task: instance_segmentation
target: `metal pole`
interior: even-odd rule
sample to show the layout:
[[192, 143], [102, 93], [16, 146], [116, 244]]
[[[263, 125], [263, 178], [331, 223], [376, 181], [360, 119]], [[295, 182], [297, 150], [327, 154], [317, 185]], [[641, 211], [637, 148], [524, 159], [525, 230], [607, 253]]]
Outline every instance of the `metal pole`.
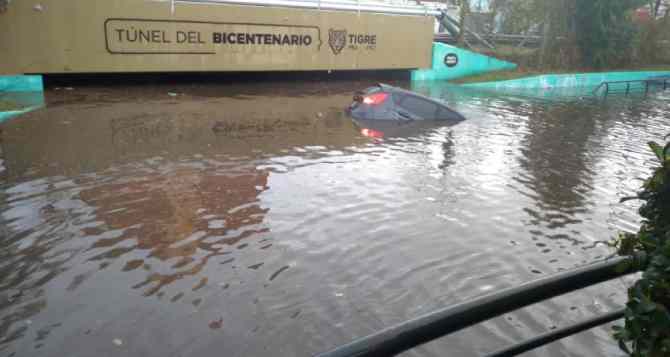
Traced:
[[316, 0], [174, 0], [178, 3], [203, 4], [213, 4], [224, 5], [228, 4], [237, 5], [266, 6], [272, 6], [292, 8], [314, 9], [361, 12], [369, 12], [390, 14], [423, 16], [426, 14], [438, 16], [442, 13], [439, 10], [427, 9], [423, 6], [415, 5], [389, 5], [381, 3], [368, 2], [364, 3], [353, 1], [342, 1], [338, 2], [325, 0], [320, 1]]
[[607, 323], [618, 320], [624, 317], [625, 308], [603, 315], [563, 328], [540, 335], [518, 344], [510, 346], [490, 354], [485, 357], [510, 357], [518, 355], [567, 337]]
[[445, 308], [377, 332], [325, 353], [318, 355], [320, 357], [368, 357], [393, 356], [412, 348], [470, 326], [503, 314], [547, 299], [635, 272], [633, 257], [618, 257], [531, 282], [496, 293], [473, 299], [451, 307]]

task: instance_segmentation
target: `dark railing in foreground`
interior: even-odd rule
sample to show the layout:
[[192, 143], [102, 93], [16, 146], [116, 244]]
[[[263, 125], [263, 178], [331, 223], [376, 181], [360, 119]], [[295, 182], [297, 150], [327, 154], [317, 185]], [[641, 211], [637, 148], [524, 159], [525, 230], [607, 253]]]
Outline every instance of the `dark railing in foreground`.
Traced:
[[[407, 321], [354, 341], [328, 352], [318, 355], [318, 357], [350, 357], [393, 356], [420, 345], [498, 316], [538, 302], [636, 272], [632, 257], [617, 257], [520, 285], [517, 287], [490, 294]], [[556, 340], [620, 318], [623, 311], [618, 311], [568, 327], [553, 331], [517, 345], [511, 346], [493, 354], [492, 356], [513, 356]]]
[[625, 308], [605, 314], [559, 329], [540, 335], [518, 344], [510, 346], [490, 354], [485, 357], [498, 357], [515, 356], [564, 338], [587, 330], [604, 324], [618, 320], [624, 317]]

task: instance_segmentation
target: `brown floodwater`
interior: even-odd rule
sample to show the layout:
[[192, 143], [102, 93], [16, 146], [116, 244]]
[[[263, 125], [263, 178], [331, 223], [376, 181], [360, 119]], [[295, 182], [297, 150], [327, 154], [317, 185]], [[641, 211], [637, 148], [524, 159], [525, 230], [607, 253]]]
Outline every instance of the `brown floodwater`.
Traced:
[[[353, 92], [371, 83], [353, 81], [234, 84], [124, 85], [101, 87], [50, 88], [45, 92], [46, 107], [0, 125], [0, 356], [309, 356], [418, 315], [609, 256], [614, 251], [604, 244], [620, 231], [634, 231], [638, 224], [635, 202], [619, 203], [619, 199], [636, 191], [654, 163], [645, 142], [662, 139], [669, 131], [670, 92], [635, 98], [549, 100], [471, 92], [438, 85], [416, 85], [415, 90], [442, 97], [469, 119], [452, 126], [429, 125], [381, 138], [368, 138], [342, 113]], [[514, 342], [622, 306], [627, 281], [617, 280], [504, 315], [409, 352], [413, 356], [477, 356]], [[529, 354], [540, 356], [620, 356], [607, 325], [555, 343]]]

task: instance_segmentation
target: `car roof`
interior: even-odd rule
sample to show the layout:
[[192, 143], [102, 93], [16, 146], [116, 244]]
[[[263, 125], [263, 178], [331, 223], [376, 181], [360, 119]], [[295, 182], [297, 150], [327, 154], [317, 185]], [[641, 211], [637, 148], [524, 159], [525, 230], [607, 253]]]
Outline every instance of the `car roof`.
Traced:
[[382, 83], [378, 83], [377, 86], [383, 90], [391, 92], [400, 92], [404, 94], [411, 95], [421, 98], [434, 103], [441, 106], [446, 107], [449, 109], [446, 103], [442, 101], [411, 91], [401, 88]]

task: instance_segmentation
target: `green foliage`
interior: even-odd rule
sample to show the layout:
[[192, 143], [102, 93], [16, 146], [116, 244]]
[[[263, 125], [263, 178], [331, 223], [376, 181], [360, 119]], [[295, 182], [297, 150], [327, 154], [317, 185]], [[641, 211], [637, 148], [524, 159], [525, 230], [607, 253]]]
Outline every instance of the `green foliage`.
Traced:
[[596, 68], [619, 66], [628, 64], [634, 57], [634, 40], [636, 33], [636, 26], [632, 23], [631, 11], [645, 4], [646, 0], [592, 0], [586, 1], [582, 0], [576, 2], [576, 23], [577, 41], [581, 52], [584, 65]]
[[642, 191], [636, 197], [644, 202], [639, 211], [643, 219], [641, 227], [637, 234], [622, 234], [618, 242], [619, 254], [644, 256], [643, 275], [628, 291], [629, 300], [626, 306], [625, 325], [615, 328], [615, 337], [619, 342], [619, 346], [630, 355], [637, 357], [670, 356], [670, 181], [670, 142], [663, 146], [653, 142], [649, 144], [660, 164], [653, 174], [645, 183]]
[[635, 9], [649, 4], [649, 0], [495, 0], [494, 5], [495, 12], [502, 15], [502, 32], [512, 34], [531, 33], [542, 35], [542, 50], [538, 52], [538, 64], [540, 68], [602, 69], [626, 66], [634, 63], [639, 65], [640, 59], [647, 63], [657, 63], [663, 60], [658, 41], [667, 30], [653, 24], [642, 26], [634, 23], [632, 16]]
[[649, 64], [657, 64], [670, 63], [670, 44], [666, 41], [670, 41], [670, 17], [665, 17], [665, 18], [643, 24], [642, 23], [639, 38], [639, 56], [641, 62]]

